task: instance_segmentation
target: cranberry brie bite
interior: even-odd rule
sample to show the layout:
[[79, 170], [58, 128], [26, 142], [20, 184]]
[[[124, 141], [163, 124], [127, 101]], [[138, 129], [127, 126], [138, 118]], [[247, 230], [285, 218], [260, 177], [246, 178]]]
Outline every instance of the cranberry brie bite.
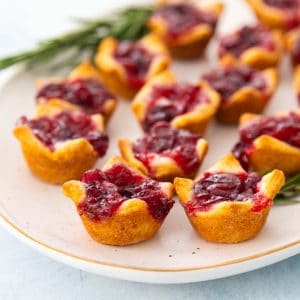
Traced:
[[241, 64], [245, 64], [258, 69], [262, 69], [275, 66], [280, 62], [282, 55], [284, 43], [283, 41], [282, 34], [276, 30], [271, 31], [262, 25], [253, 25], [251, 26], [244, 26], [237, 30], [221, 38], [218, 53], [220, 63], [224, 65], [240, 63]]
[[110, 37], [103, 39], [98, 48], [98, 51], [95, 57], [95, 62], [100, 72], [105, 83], [111, 92], [125, 98], [131, 99], [142, 86], [152, 77], [156, 74], [164, 70], [169, 66], [170, 60], [168, 52], [166, 48], [159, 38], [152, 34], [148, 34], [138, 41], [128, 41], [130, 40], [118, 41], [114, 37]]
[[127, 162], [141, 171], [148, 176], [160, 180], [174, 181], [173, 180], [176, 176], [186, 177], [194, 177], [196, 174], [206, 154], [208, 147], [208, 142], [199, 135], [193, 134], [183, 129], [178, 129], [171, 127], [169, 123], [165, 122], [157, 122], [144, 137], [138, 139], [134, 142], [124, 138], [119, 140], [119, 146], [122, 156]]
[[36, 96], [37, 102], [40, 103], [47, 102], [63, 104], [65, 109], [79, 109], [89, 114], [100, 114], [104, 117], [104, 121], [107, 121], [115, 109], [116, 105], [116, 98], [106, 89], [101, 80], [99, 72], [87, 61], [85, 61], [77, 66], [69, 75], [67, 79], [42, 79], [37, 81], [38, 90]]
[[132, 103], [132, 108], [143, 129], [148, 132], [155, 123], [163, 121], [169, 122], [173, 128], [185, 129], [198, 134], [203, 134], [210, 120], [211, 120], [218, 108], [220, 99], [218, 94], [213, 89], [203, 82], [197, 84], [181, 83], [177, 82], [173, 73], [168, 70], [156, 76], [145, 85], [141, 91], [137, 94]]
[[63, 186], [63, 190], [64, 194], [73, 200], [83, 223], [87, 231], [92, 238], [98, 242], [110, 245], [118, 245], [122, 246], [137, 243], [151, 238], [159, 229], [174, 203], [172, 199], [173, 193], [173, 184], [158, 182], [143, 175], [138, 171], [130, 167], [120, 157], [114, 157], [105, 164], [102, 170], [96, 169], [85, 172], [80, 181], [72, 181], [66, 182]]
[[284, 183], [285, 179], [282, 171], [275, 170], [262, 177], [257, 173], [252, 172], [248, 173], [244, 170], [232, 154], [228, 154], [194, 181], [184, 178], [176, 178], [174, 182], [175, 188], [179, 198], [192, 225], [198, 234], [209, 241], [221, 243], [236, 243], [244, 241], [254, 237], [260, 232], [264, 225], [274, 198]]
[[91, 168], [95, 163], [98, 158], [104, 156], [108, 147], [108, 138], [107, 134], [103, 132], [103, 117], [99, 114], [89, 115], [77, 110], [62, 110], [52, 106], [52, 104], [48, 104], [48, 111], [45, 107], [44, 103], [42, 110], [38, 107], [36, 116], [32, 119], [25, 117], [20, 118], [14, 130], [14, 134], [21, 144], [24, 156], [31, 171], [40, 179], [50, 183], [61, 184], [67, 180], [80, 178], [83, 172]]
[[221, 103], [216, 115], [219, 120], [226, 123], [237, 123], [241, 115], [246, 112], [257, 113], [261, 113], [269, 101], [276, 89], [278, 82], [278, 74], [276, 69], [271, 68], [261, 71], [245, 66], [229, 66], [219, 67], [211, 71], [203, 76], [203, 80], [220, 95]]
[[171, 53], [174, 57], [185, 58], [194, 58], [200, 56], [205, 49], [208, 43], [214, 34], [218, 20], [223, 9], [223, 5], [219, 2], [209, 4], [204, 6], [191, 1], [172, 1], [160, 1], [148, 23], [150, 30], [160, 37], [168, 47]]
[[299, 26], [300, 22], [300, 0], [248, 0], [248, 2], [254, 11], [260, 21], [270, 28], [275, 28], [283, 30], [289, 30]]
[[239, 141], [235, 146], [232, 151], [236, 158], [238, 159], [245, 169], [252, 169], [262, 174], [264, 174], [276, 168], [281, 170], [288, 176], [295, 174], [300, 172], [300, 116], [299, 112], [292, 112], [273, 116], [266, 116], [250, 114], [244, 114], [241, 118], [239, 132], [240, 137]]

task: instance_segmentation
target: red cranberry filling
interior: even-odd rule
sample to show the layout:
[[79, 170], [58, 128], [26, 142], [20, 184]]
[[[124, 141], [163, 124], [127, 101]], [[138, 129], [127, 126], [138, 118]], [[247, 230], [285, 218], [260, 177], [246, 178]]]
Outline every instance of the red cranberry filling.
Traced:
[[293, 65], [295, 66], [300, 64], [300, 36], [296, 38], [295, 42], [291, 51], [291, 57]]
[[255, 26], [244, 26], [240, 29], [232, 34], [226, 36], [221, 39], [219, 49], [219, 56], [221, 57], [228, 52], [232, 54], [233, 56], [238, 57], [246, 50], [253, 47], [262, 47], [270, 51], [275, 51], [275, 45], [274, 40], [267, 28], [262, 25], [257, 25]]
[[62, 111], [62, 112], [52, 117], [43, 116], [37, 119], [29, 120], [25, 117], [21, 117], [19, 124], [24, 124], [31, 128], [34, 135], [46, 146], [53, 152], [57, 143], [80, 138], [85, 138], [94, 148], [98, 152], [99, 156], [105, 155], [108, 147], [108, 134], [98, 131], [95, 122], [87, 115], [78, 111]]
[[150, 53], [143, 47], [139, 43], [130, 41], [122, 41], [118, 43], [117, 48], [115, 52], [115, 57], [119, 63], [123, 66], [127, 74], [129, 84], [132, 88], [137, 89], [141, 88], [145, 82], [145, 77], [147, 74], [154, 57], [154, 55]]
[[265, 90], [266, 86], [266, 82], [262, 72], [253, 69], [245, 66], [232, 66], [230, 67], [220, 68], [213, 70], [209, 73], [203, 76], [203, 79], [207, 81], [221, 96], [221, 100], [226, 100], [230, 98], [230, 96], [240, 89], [246, 86], [252, 87], [261, 91]]
[[62, 82], [54, 83], [50, 83], [42, 87], [38, 92], [36, 97], [38, 101], [43, 98], [48, 100], [52, 98], [58, 98], [79, 106], [86, 112], [92, 114], [96, 113], [100, 113], [105, 115], [106, 112], [104, 107], [107, 100], [114, 98], [97, 79], [77, 79], [75, 80], [67, 80]]
[[214, 28], [216, 24], [217, 20], [216, 16], [209, 12], [200, 10], [200, 9], [193, 6], [194, 5], [181, 3], [179, 4], [174, 4], [166, 5], [159, 9], [153, 15], [164, 19], [167, 25], [168, 34], [170, 38], [175, 38], [187, 32], [197, 25], [202, 24], [207, 24]]
[[173, 159], [182, 169], [187, 175], [192, 175], [197, 171], [200, 165], [199, 159], [197, 155], [195, 146], [200, 137], [199, 135], [192, 134], [185, 130], [180, 130], [172, 128], [169, 123], [163, 122], [159, 122], [152, 127], [149, 132], [144, 137], [137, 140], [133, 145], [133, 150], [135, 157], [145, 165], [150, 173], [152, 172], [151, 165], [151, 161], [155, 158], [155, 154]]
[[253, 149], [252, 144], [255, 139], [260, 136], [265, 134], [285, 142], [293, 146], [300, 148], [300, 115], [292, 112], [286, 116], [278, 117], [264, 117], [257, 120], [254, 120], [241, 127], [240, 132], [240, 140], [234, 147], [232, 151], [235, 156], [241, 163], [246, 170], [250, 168], [249, 164], [248, 157], [251, 153]]
[[268, 5], [282, 9], [294, 9], [298, 8], [300, 3], [299, 0], [264, 0], [264, 2]]
[[208, 211], [213, 205], [221, 202], [236, 201], [241, 202], [250, 200], [255, 202], [254, 203], [253, 211], [259, 211], [270, 204], [271, 200], [259, 193], [258, 184], [262, 178], [256, 173], [245, 173], [235, 174], [223, 172], [217, 173], [212, 173], [206, 172], [200, 180], [195, 183], [193, 187], [193, 198], [184, 206], [188, 214], [192, 215], [199, 211]]
[[112, 216], [114, 213], [124, 201], [134, 198], [139, 198], [147, 203], [149, 211], [154, 218], [161, 220], [163, 220], [169, 212], [175, 202], [167, 197], [162, 190], [158, 182], [141, 176], [131, 170], [125, 166], [120, 164], [116, 164], [109, 169], [103, 172], [97, 169], [85, 172], [81, 180], [85, 183], [86, 193], [86, 198], [79, 204], [78, 209], [80, 214], [85, 213], [92, 221], [98, 221]]
[[200, 87], [196, 85], [186, 84], [174, 84], [172, 85], [165, 85], [167, 86], [158, 85], [154, 86], [149, 96], [149, 102], [145, 118], [143, 122], [143, 128], [147, 131], [156, 123], [160, 121], [164, 121], [169, 122], [175, 117], [189, 112], [194, 109], [197, 105], [209, 103], [208, 95]]

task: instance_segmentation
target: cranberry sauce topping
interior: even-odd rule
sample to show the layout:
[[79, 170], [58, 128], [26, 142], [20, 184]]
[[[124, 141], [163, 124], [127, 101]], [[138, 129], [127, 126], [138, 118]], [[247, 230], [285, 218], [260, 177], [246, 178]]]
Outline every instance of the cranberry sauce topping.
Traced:
[[78, 209], [80, 214], [85, 213], [91, 220], [96, 221], [111, 217], [123, 202], [129, 199], [138, 198], [145, 201], [148, 205], [149, 211], [153, 217], [160, 220], [164, 219], [174, 204], [174, 201], [168, 198], [167, 196], [162, 190], [158, 182], [151, 179], [142, 177], [125, 166], [120, 164], [116, 164], [109, 169], [103, 172], [97, 169], [92, 170], [85, 172], [81, 180], [85, 183], [86, 193], [86, 198], [79, 204]]
[[108, 147], [108, 137], [106, 133], [100, 132], [97, 128], [95, 123], [90, 116], [78, 111], [62, 111], [62, 112], [52, 117], [43, 116], [37, 119], [29, 120], [25, 117], [21, 117], [19, 124], [25, 124], [30, 127], [34, 135], [46, 146], [53, 152], [55, 149], [55, 144], [69, 140], [80, 138], [85, 138], [94, 148], [98, 152], [99, 156], [105, 155]]
[[300, 36], [298, 36], [295, 41], [292, 49], [291, 50], [291, 59], [294, 66], [299, 65], [300, 63]]
[[254, 26], [244, 26], [237, 31], [233, 33], [223, 37], [220, 41], [219, 50], [219, 56], [221, 57], [228, 52], [232, 54], [233, 56], [238, 57], [246, 50], [250, 48], [258, 46], [266, 49], [270, 51], [275, 51], [275, 45], [274, 40], [271, 34], [265, 26], [261, 25], [256, 25]]
[[74, 80], [67, 80], [62, 82], [54, 83], [50, 83], [42, 87], [38, 92], [36, 97], [38, 101], [40, 98], [46, 99], [57, 98], [62, 99], [71, 103], [79, 106], [86, 112], [92, 114], [96, 113], [100, 113], [105, 115], [106, 111], [105, 112], [104, 106], [107, 100], [114, 98], [97, 79], [76, 79]]
[[266, 86], [266, 82], [262, 72], [253, 69], [245, 66], [229, 66], [227, 67], [220, 67], [210, 72], [203, 76], [203, 79], [207, 81], [221, 96], [222, 101], [227, 100], [231, 97], [230, 96], [240, 89], [246, 86], [252, 87], [261, 91], [265, 90]]
[[216, 24], [217, 20], [216, 16], [210, 12], [201, 10], [197, 8], [190, 4], [179, 3], [181, 4], [172, 4], [166, 5], [158, 9], [153, 15], [163, 19], [167, 24], [167, 28], [168, 34], [170, 38], [175, 38], [187, 32], [194, 27], [200, 24], [207, 24], [214, 28]]
[[151, 162], [154, 158], [156, 153], [162, 156], [172, 158], [181, 168], [187, 175], [193, 175], [198, 169], [201, 164], [197, 155], [195, 146], [200, 137], [199, 135], [192, 134], [185, 130], [180, 130], [172, 128], [168, 122], [159, 122], [152, 127], [149, 132], [144, 137], [137, 140], [133, 145], [133, 150], [135, 157], [143, 163], [151, 174], [152, 171], [151, 166]]
[[300, 2], [299, 0], [263, 0], [267, 5], [282, 9], [290, 10], [291, 9], [295, 9], [299, 8]]
[[115, 52], [115, 57], [118, 62], [122, 65], [125, 70], [127, 74], [129, 84], [132, 88], [137, 89], [141, 88], [145, 82], [145, 77], [149, 69], [154, 57], [154, 55], [148, 52], [139, 42], [126, 41], [119, 42]]
[[164, 121], [169, 122], [175, 117], [186, 113], [194, 109], [198, 105], [208, 103], [209, 101], [208, 95], [197, 85], [185, 84], [174, 84], [172, 85], [157, 85], [153, 87], [151, 92], [149, 96], [149, 102], [145, 118], [143, 122], [143, 128], [147, 131], [156, 123], [160, 121]]
[[265, 134], [285, 142], [293, 146], [300, 148], [300, 115], [292, 112], [286, 116], [274, 117], [265, 117], [254, 120], [241, 127], [239, 132], [240, 136], [240, 140], [234, 147], [232, 151], [236, 158], [238, 159], [245, 169], [249, 169], [249, 165], [248, 156], [253, 150], [252, 144], [255, 139], [260, 136]]
[[258, 184], [261, 178], [257, 173], [243, 173], [235, 174], [223, 172], [221, 173], [212, 173], [206, 172], [200, 180], [195, 183], [193, 187], [193, 194], [192, 198], [185, 206], [187, 213], [191, 215], [199, 211], [208, 211], [214, 204], [222, 202], [233, 201], [237, 201], [242, 202], [251, 199], [254, 203], [253, 211], [258, 211], [269, 205], [271, 200], [259, 193]]

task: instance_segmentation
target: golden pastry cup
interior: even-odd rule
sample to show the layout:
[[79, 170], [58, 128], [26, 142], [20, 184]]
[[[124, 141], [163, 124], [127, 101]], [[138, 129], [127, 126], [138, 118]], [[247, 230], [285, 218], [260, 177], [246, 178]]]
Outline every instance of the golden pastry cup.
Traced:
[[[287, 177], [296, 174], [300, 172], [300, 149], [289, 144], [285, 142], [275, 138], [268, 135], [262, 135], [253, 140], [253, 148], [251, 152], [248, 156], [249, 162], [253, 169], [261, 174], [264, 174], [269, 171], [275, 169], [279, 169], [283, 171]], [[240, 126], [246, 125], [247, 123], [259, 118], [263, 118], [263, 116], [254, 114], [247, 113], [242, 115], [240, 119]]]
[[[87, 60], [85, 60], [72, 70], [67, 79], [75, 80], [76, 79], [94, 79], [98, 80], [102, 83], [103, 81], [98, 70]], [[106, 100], [103, 109], [104, 111], [103, 116], [105, 124], [108, 121], [115, 109], [118, 101], [114, 98]], [[47, 101], [56, 103], [61, 102], [61, 106], [65, 106], [65, 109], [78, 110], [83, 110], [79, 105], [76, 105], [62, 99], [55, 98], [47, 99], [39, 98], [38, 103], [49, 102]], [[58, 83], [66, 80], [62, 78], [44, 78], [37, 80], [36, 85], [38, 90], [39, 90], [46, 85], [54, 82]]]
[[[133, 143], [128, 139], [122, 137], [119, 141], [119, 148], [123, 159], [127, 162], [134, 167], [139, 170], [147, 176], [151, 177], [160, 181], [169, 181], [173, 182], [174, 178], [179, 176], [193, 178], [196, 174], [198, 170], [191, 174], [186, 174], [177, 162], [171, 158], [163, 156], [159, 154], [155, 154], [155, 156], [151, 163], [150, 167], [151, 171], [139, 160], [135, 156], [132, 146]], [[208, 148], [208, 143], [204, 138], [199, 138], [196, 144], [196, 154], [200, 162], [199, 169], [206, 155]]]
[[[205, 82], [201, 81], [199, 85], [207, 94], [210, 101], [206, 104], [201, 104], [197, 106], [191, 111], [176, 117], [169, 123], [175, 128], [188, 130], [193, 133], [203, 135], [205, 131], [208, 124], [216, 112], [219, 106], [220, 102], [220, 98], [218, 93], [213, 89]], [[151, 92], [152, 88], [156, 85], [171, 85], [177, 83], [175, 76], [170, 70], [166, 70], [153, 78], [144, 86], [136, 96], [133, 101], [131, 105], [132, 109], [141, 125], [147, 112], [148, 97]]]
[[[120, 246], [124, 246], [141, 242], [149, 239], [156, 234], [163, 222], [163, 220], [155, 219], [150, 213], [146, 202], [137, 198], [125, 200], [113, 215], [105, 220], [93, 221], [84, 213], [80, 216], [84, 226], [90, 236], [96, 241], [103, 244]], [[76, 207], [85, 199], [86, 195], [84, 183], [80, 181], [71, 180], [63, 184], [63, 191], [66, 196], [72, 199]], [[145, 176], [143, 174], [127, 165], [120, 157], [113, 157], [104, 165], [103, 170], [109, 169], [111, 167], [115, 164], [121, 164], [125, 165], [133, 171], [141, 176]], [[160, 185], [165, 194], [171, 199], [173, 195], [173, 185], [170, 183], [162, 183], [161, 181]]]
[[[254, 204], [252, 201], [238, 202], [233, 200], [231, 201], [217, 203], [207, 211], [199, 211], [192, 215], [186, 214], [191, 224], [199, 235], [208, 241], [219, 243], [226, 243], [230, 244], [237, 243], [253, 238], [261, 231], [266, 221], [271, 205], [271, 204], [259, 211], [253, 211]], [[274, 170], [261, 178], [260, 186], [260, 193], [273, 200], [283, 185], [285, 180], [283, 172], [279, 170]], [[236, 174], [245, 172], [242, 168], [238, 161], [234, 158], [232, 154], [228, 154], [222, 158], [211, 168], [207, 171], [212, 173], [219, 172], [227, 172]], [[179, 199], [184, 207], [192, 198], [192, 192], [193, 186], [196, 181], [184, 178], [175, 178], [174, 185]], [[202, 177], [200, 176], [198, 180]]]
[[[185, 59], [189, 59], [196, 58], [202, 55], [208, 43], [214, 34], [214, 28], [207, 24], [202, 24], [195, 26], [191, 29], [183, 34], [175, 38], [169, 38], [167, 24], [161, 17], [157, 16], [151, 16], [148, 22], [148, 26], [151, 31], [159, 36], [167, 46], [172, 56], [178, 58]], [[219, 2], [202, 5], [198, 5], [194, 2], [193, 5], [200, 8], [201, 10], [205, 10], [214, 14], [218, 19], [223, 11], [223, 4]], [[159, 7], [165, 5], [183, 2], [170, 0], [168, 1], [159, 1], [157, 6]]]
[[262, 0], [247, 0], [247, 1], [259, 20], [261, 22], [270, 28], [284, 30], [284, 31], [288, 29], [287, 14], [283, 9], [278, 8], [268, 5]]
[[[99, 156], [90, 143], [85, 138], [81, 138], [65, 141], [53, 151], [52, 151], [37, 138], [26, 124], [24, 125], [18, 125], [14, 128], [13, 132], [18, 141], [20, 142], [23, 154], [29, 168], [34, 175], [43, 181], [54, 184], [61, 184], [68, 180], [80, 178], [83, 172], [91, 168], [97, 160]], [[62, 111], [61, 107], [58, 105], [61, 103], [46, 102], [38, 105], [35, 118], [38, 118], [44, 116], [52, 116]], [[103, 131], [103, 118], [99, 113], [91, 116], [97, 126], [99, 131]]]
[[276, 67], [281, 60], [284, 50], [284, 45], [285, 45], [283, 36], [281, 31], [276, 30], [269, 31], [273, 37], [275, 46], [274, 50], [270, 51], [262, 47], [257, 46], [255, 47], [251, 47], [247, 49], [238, 57], [236, 57], [229, 52], [224, 53], [219, 59], [219, 63], [224, 66], [228, 65], [243, 64], [250, 66], [256, 69], [263, 70], [267, 68]]
[[261, 113], [264, 109], [277, 88], [279, 77], [277, 69], [273, 68], [270, 68], [263, 71], [261, 71], [266, 81], [266, 90], [263, 92], [259, 90], [252, 87], [248, 86], [243, 87], [231, 95], [229, 99], [222, 101], [220, 106], [216, 114], [217, 119], [222, 122], [232, 124], [237, 124], [241, 115], [247, 112], [256, 113]]
[[[138, 91], [138, 89], [133, 88], [129, 85], [126, 71], [118, 61], [113, 57], [119, 41], [112, 37], [107, 37], [100, 42], [95, 58], [95, 63], [99, 70], [102, 79], [109, 90], [114, 94], [127, 99], [132, 99]], [[138, 41], [146, 50], [155, 55], [154, 59], [152, 61], [145, 79], [146, 82], [155, 75], [168, 68], [170, 61], [168, 50], [156, 35], [152, 34], [148, 34]]]

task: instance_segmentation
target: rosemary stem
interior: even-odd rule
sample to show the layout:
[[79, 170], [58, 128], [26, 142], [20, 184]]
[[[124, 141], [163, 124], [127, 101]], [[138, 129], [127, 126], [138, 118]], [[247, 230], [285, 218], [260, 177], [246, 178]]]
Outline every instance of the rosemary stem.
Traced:
[[22, 62], [23, 62], [31, 66], [39, 65], [50, 61], [68, 50], [74, 50], [83, 55], [87, 52], [89, 55], [93, 55], [98, 44], [103, 38], [110, 35], [120, 40], [129, 39], [136, 40], [143, 36], [147, 31], [146, 23], [152, 11], [152, 7], [131, 7], [119, 12], [115, 14], [109, 19], [76, 19], [79, 25], [78, 29], [73, 31], [40, 43], [39, 43], [35, 49], [29, 51], [25, 51], [17, 54], [0, 59], [0, 70]]

